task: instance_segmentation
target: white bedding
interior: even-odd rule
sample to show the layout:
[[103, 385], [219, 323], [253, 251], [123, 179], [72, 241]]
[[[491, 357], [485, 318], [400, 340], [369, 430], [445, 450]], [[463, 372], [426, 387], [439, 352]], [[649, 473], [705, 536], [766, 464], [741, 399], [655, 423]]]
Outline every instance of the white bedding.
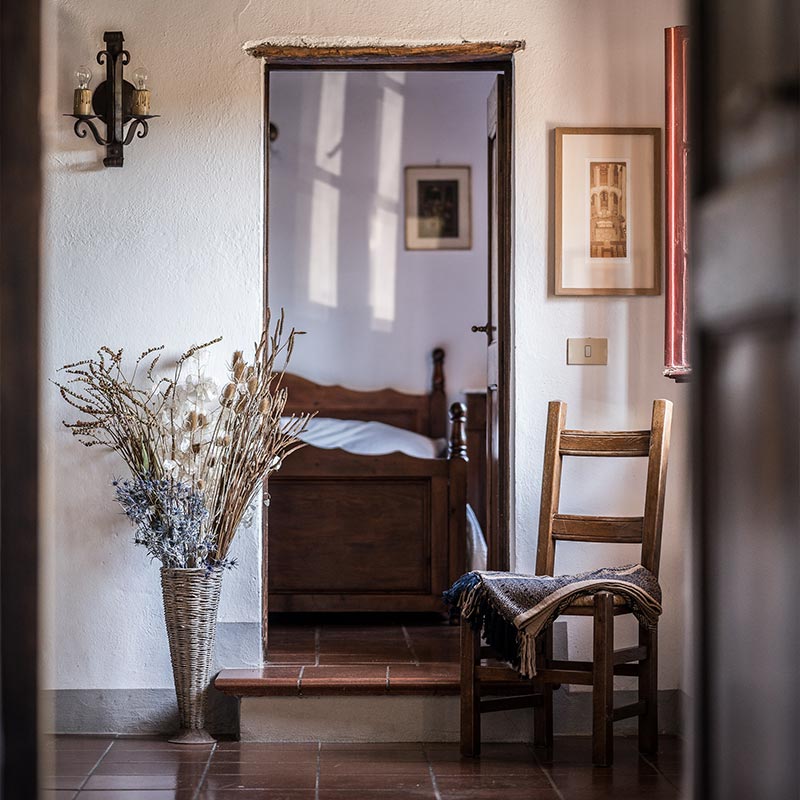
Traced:
[[[300, 437], [306, 444], [325, 449], [339, 448], [356, 455], [382, 455], [394, 452], [400, 452], [413, 457], [426, 459], [439, 458], [446, 452], [446, 441], [442, 439], [432, 439], [416, 433], [380, 422], [315, 417], [309, 421], [306, 431]], [[467, 549], [468, 565], [471, 570], [486, 570], [487, 545], [478, 520], [471, 506], [467, 505]]]
[[376, 421], [362, 421], [315, 417], [310, 420], [306, 430], [300, 437], [306, 443], [320, 448], [329, 449], [340, 448], [348, 452], [360, 455], [380, 455], [396, 452], [400, 452], [413, 457], [426, 459], [439, 458], [444, 454], [446, 443], [444, 439], [432, 439], [416, 433]]

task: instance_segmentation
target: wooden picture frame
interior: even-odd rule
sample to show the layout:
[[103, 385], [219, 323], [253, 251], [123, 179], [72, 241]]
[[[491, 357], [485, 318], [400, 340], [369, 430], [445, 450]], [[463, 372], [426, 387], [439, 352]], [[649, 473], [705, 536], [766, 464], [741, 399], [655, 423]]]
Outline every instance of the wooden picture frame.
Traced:
[[555, 133], [555, 268], [554, 291], [556, 295], [608, 296], [661, 295], [661, 132], [659, 128], [556, 128]]
[[405, 250], [468, 250], [472, 248], [471, 189], [471, 168], [467, 166], [409, 166], [405, 168]]

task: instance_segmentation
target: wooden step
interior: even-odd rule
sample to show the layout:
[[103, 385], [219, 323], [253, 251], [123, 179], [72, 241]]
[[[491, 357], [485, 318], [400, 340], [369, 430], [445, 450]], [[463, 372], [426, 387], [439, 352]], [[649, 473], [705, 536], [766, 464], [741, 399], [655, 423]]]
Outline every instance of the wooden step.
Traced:
[[[221, 670], [213, 684], [222, 693], [239, 697], [365, 695], [458, 695], [460, 689], [459, 664], [451, 662], [427, 662], [420, 664], [362, 664], [313, 666], [268, 664], [262, 668]], [[484, 683], [484, 694], [523, 694], [532, 692], [532, 682], [518, 677], [511, 670], [501, 671]]]

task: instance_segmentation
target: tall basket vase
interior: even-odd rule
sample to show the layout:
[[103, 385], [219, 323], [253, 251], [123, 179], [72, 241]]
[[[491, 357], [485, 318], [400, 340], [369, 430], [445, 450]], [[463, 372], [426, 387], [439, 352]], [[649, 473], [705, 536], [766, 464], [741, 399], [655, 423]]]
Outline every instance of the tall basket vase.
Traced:
[[220, 569], [161, 568], [161, 577], [164, 611], [180, 719], [180, 732], [170, 742], [182, 744], [212, 744], [215, 740], [205, 729], [205, 718], [210, 672], [216, 629], [222, 574]]

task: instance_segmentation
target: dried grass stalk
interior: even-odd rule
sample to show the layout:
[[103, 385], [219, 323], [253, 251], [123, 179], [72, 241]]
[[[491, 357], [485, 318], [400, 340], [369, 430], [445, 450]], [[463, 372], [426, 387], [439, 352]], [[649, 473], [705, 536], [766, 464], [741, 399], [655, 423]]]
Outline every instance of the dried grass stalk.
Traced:
[[284, 335], [285, 320], [283, 310], [272, 331], [270, 314], [261, 337], [255, 344], [252, 362], [246, 361], [241, 350], [234, 353], [226, 383], [209, 410], [185, 409], [177, 401], [184, 367], [191, 358], [220, 341], [221, 337], [191, 348], [178, 358], [171, 377], [155, 377], [163, 346], [146, 349], [136, 361], [130, 376], [123, 369], [123, 351], [102, 347], [95, 357], [61, 367], [69, 379], [56, 383], [64, 400], [84, 417], [64, 424], [87, 447], [99, 445], [118, 451], [134, 476], [173, 479], [201, 492], [208, 514], [203, 533], [208, 545], [210, 564], [224, 563], [245, 510], [264, 481], [293, 452], [304, 445], [299, 438], [311, 416], [307, 414], [284, 416], [288, 393], [282, 384], [298, 333], [293, 329]]

